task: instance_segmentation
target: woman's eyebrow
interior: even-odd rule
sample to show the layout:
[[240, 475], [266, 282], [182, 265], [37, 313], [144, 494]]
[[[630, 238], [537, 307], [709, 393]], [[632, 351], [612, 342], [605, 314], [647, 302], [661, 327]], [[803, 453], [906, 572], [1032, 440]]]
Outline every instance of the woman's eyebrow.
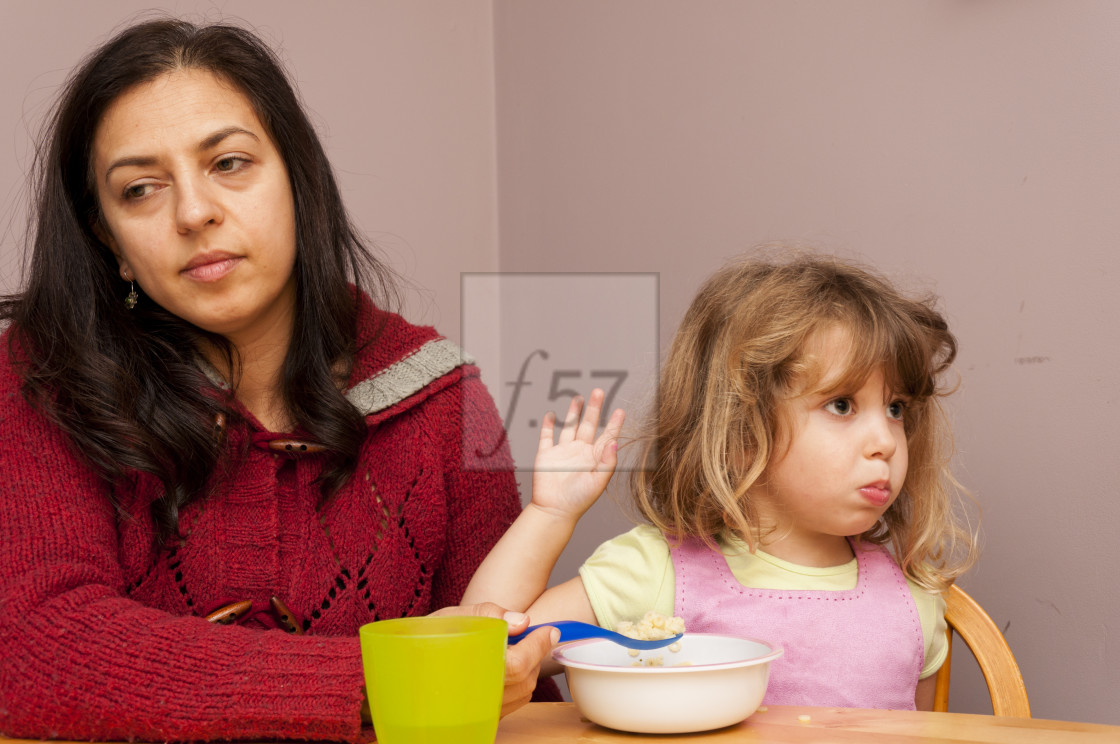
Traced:
[[155, 157], [147, 156], [132, 156], [121, 158], [115, 161], [108, 167], [104, 176], [104, 182], [108, 185], [110, 176], [114, 169], [121, 167], [134, 166], [144, 167], [154, 165], [156, 161]]
[[[219, 130], [211, 134], [202, 140], [197, 147], [198, 152], [204, 152], [216, 146], [229, 137], [236, 134], [245, 134], [260, 142], [260, 138], [253, 132], [238, 126], [231, 126]], [[130, 166], [146, 167], [156, 164], [156, 158], [152, 156], [128, 156], [114, 161], [107, 169], [104, 178], [107, 185], [111, 174], [116, 168]]]
[[235, 126], [231, 126], [217, 131], [207, 137], [200, 142], [198, 148], [200, 152], [205, 151], [214, 147], [230, 136], [237, 134], [245, 134], [260, 142], [260, 138], [252, 132], [243, 128]]

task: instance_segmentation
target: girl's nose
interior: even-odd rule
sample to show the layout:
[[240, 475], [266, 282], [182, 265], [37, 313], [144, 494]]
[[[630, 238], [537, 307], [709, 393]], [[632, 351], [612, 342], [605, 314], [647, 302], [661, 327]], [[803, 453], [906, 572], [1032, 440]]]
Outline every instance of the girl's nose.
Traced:
[[869, 415], [866, 421], [867, 427], [867, 433], [865, 443], [866, 453], [870, 457], [890, 458], [896, 450], [898, 445], [896, 437], [898, 427], [892, 426], [892, 420], [884, 413], [874, 415]]
[[176, 183], [176, 193], [177, 197], [175, 218], [177, 227], [181, 233], [185, 233], [199, 230], [211, 223], [220, 224], [224, 215], [221, 206], [211, 191], [211, 184], [204, 178], [194, 180], [182, 179]]

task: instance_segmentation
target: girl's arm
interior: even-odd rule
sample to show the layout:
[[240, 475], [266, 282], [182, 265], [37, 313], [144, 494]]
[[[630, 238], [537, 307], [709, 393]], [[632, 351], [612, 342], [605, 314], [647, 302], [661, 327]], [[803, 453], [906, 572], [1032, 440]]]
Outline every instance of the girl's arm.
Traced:
[[930, 676], [919, 680], [916, 691], [915, 700], [917, 710], [924, 711], [933, 711], [933, 706], [937, 675], [934, 674]]
[[624, 419], [624, 412], [618, 409], [612, 414], [602, 434], [595, 439], [604, 394], [601, 389], [592, 392], [582, 416], [583, 400], [577, 397], [573, 400], [557, 442], [553, 442], [555, 417], [551, 412], [544, 417], [534, 469], [532, 500], [483, 562], [471, 581], [462, 600], [464, 604], [488, 601], [513, 610], [524, 611], [542, 595], [553, 567], [570, 538], [579, 519], [606, 488], [617, 461], [616, 441]]
[[[581, 578], [577, 577], [548, 589], [530, 606], [527, 613], [533, 626], [561, 620], [574, 620], [599, 625]], [[542, 676], [554, 675], [562, 671], [562, 666], [549, 657], [545, 657], [540, 666]]]

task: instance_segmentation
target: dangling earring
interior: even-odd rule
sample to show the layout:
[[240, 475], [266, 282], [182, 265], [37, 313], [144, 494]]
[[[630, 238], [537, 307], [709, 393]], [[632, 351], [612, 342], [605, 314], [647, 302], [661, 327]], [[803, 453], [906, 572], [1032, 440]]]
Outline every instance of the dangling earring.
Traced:
[[136, 305], [138, 301], [138, 295], [135, 289], [134, 281], [130, 280], [130, 291], [123, 302], [128, 310], [132, 310]]

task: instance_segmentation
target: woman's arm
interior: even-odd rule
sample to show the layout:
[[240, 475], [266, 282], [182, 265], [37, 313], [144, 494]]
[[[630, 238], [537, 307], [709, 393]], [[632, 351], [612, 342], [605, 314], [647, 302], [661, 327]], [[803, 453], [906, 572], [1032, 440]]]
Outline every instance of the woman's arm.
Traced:
[[534, 469], [532, 500], [479, 567], [465, 593], [464, 603], [490, 601], [515, 610], [526, 610], [544, 591], [552, 569], [571, 536], [579, 519], [605, 489], [617, 462], [616, 441], [625, 416], [621, 410], [614, 411], [601, 436], [595, 438], [604, 396], [602, 389], [592, 392], [585, 412], [582, 399], [574, 398], [558, 440], [554, 442], [555, 416], [550, 412], [544, 417]]
[[98, 477], [71, 451], [70, 441], [21, 398], [17, 379], [4, 360], [0, 362], [0, 427], [5, 433], [5, 446], [0, 449], [0, 644], [0, 733], [21, 738], [180, 740], [292, 738], [359, 741], [362, 674], [357, 637], [293, 636], [235, 626], [215, 626], [198, 617], [173, 615], [135, 602], [127, 596], [115, 512]]

